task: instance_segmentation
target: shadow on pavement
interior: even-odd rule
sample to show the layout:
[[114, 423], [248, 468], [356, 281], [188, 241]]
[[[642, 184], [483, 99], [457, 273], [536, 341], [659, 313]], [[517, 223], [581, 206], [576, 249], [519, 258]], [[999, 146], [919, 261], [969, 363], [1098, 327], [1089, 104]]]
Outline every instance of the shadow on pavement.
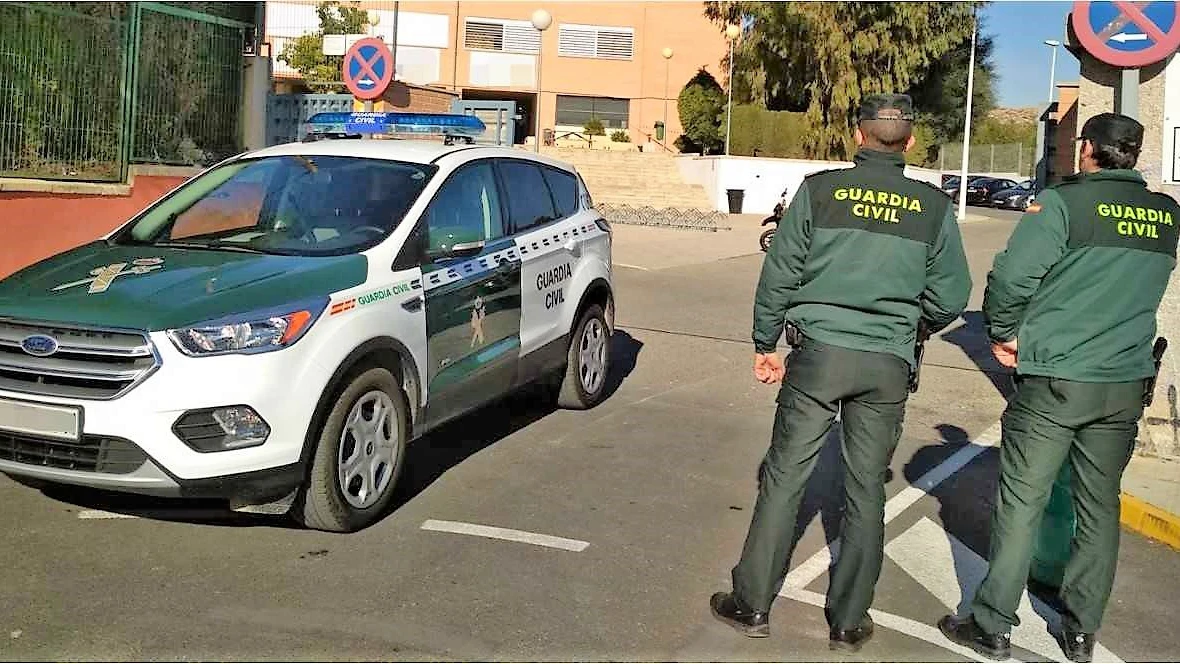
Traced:
[[984, 317], [981, 311], [969, 311], [964, 313], [960, 324], [949, 331], [944, 331], [937, 336], [961, 348], [964, 352], [989, 379], [1005, 399], [1010, 399], [1014, 391], [1011, 371], [998, 363], [992, 354], [991, 347], [986, 335]]
[[[471, 456], [548, 415], [557, 409], [540, 391], [539, 387], [529, 386], [438, 428], [407, 446], [405, 465], [390, 507], [382, 519], [420, 494], [446, 472]], [[143, 496], [49, 483], [13, 477], [16, 482], [41, 491], [48, 498], [87, 510], [98, 510], [152, 520], [233, 527], [255, 527], [300, 528], [284, 514], [278, 516], [232, 512], [224, 500], [169, 499]], [[608, 400], [634, 370], [643, 344], [622, 329], [616, 329], [611, 340], [611, 368], [605, 388]]]

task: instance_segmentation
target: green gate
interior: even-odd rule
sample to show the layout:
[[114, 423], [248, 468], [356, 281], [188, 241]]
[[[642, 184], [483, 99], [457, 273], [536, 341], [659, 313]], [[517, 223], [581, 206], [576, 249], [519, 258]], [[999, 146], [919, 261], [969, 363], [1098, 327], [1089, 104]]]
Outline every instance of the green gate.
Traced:
[[255, 33], [252, 21], [259, 3], [225, 2], [4, 2], [0, 4], [0, 144], [0, 176], [107, 182], [124, 181], [129, 163], [206, 165], [241, 151], [243, 51]]

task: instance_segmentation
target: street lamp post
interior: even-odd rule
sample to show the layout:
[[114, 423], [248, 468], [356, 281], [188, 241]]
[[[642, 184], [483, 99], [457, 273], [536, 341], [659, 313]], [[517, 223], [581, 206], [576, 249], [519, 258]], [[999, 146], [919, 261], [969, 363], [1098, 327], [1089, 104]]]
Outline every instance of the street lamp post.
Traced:
[[725, 154], [730, 155], [731, 118], [732, 114], [734, 51], [734, 46], [735, 40], [741, 35], [741, 30], [740, 26], [731, 24], [726, 29], [726, 35], [729, 40], [729, 69], [728, 92], [727, 115], [726, 135], [725, 144]]
[[665, 47], [662, 51], [662, 55], [666, 62], [665, 73], [664, 108], [663, 122], [664, 132], [664, 142], [663, 147], [667, 151], [668, 135], [668, 88], [670, 60], [673, 56], [673, 49], [669, 47]]
[[1049, 144], [1052, 139], [1048, 131], [1049, 114], [1054, 100], [1055, 92], [1055, 68], [1057, 56], [1057, 49], [1062, 43], [1056, 40], [1044, 40], [1044, 44], [1052, 49], [1048, 95], [1044, 122], [1038, 122], [1038, 155], [1036, 173], [1036, 181], [1039, 189], [1044, 189], [1048, 184], [1050, 169], [1047, 157]]
[[975, 17], [973, 15], [973, 27], [969, 59], [968, 76], [966, 95], [966, 108], [961, 169], [959, 188], [958, 214], [957, 218], [961, 223], [966, 217], [966, 205], [965, 200], [968, 174], [970, 141], [973, 100], [973, 92], [975, 61], [976, 39], [978, 25]]
[[552, 25], [552, 15], [544, 9], [537, 9], [532, 14], [531, 21], [534, 28], [538, 31], [537, 76], [537, 91], [534, 111], [536, 128], [535, 135], [535, 152], [539, 153], [540, 144], [542, 139], [541, 116], [540, 110], [542, 89], [541, 82], [541, 61], [543, 46], [543, 33]]

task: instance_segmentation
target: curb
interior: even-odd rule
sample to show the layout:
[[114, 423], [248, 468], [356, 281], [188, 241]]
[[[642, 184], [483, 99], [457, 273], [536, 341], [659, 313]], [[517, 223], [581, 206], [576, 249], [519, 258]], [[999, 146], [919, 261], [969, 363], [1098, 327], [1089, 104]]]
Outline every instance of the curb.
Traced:
[[1150, 504], [1129, 494], [1121, 493], [1120, 522], [1129, 529], [1154, 540], [1167, 544], [1175, 549], [1180, 550], [1180, 516], [1171, 513], [1163, 509]]

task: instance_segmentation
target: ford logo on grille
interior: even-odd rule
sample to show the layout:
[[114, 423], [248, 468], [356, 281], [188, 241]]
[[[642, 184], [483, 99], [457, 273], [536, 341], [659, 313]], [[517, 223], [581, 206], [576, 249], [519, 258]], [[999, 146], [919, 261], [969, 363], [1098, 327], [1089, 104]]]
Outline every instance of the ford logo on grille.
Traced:
[[21, 348], [27, 353], [34, 356], [42, 357], [49, 356], [57, 352], [59, 348], [59, 343], [55, 338], [45, 335], [30, 335], [21, 341]]

